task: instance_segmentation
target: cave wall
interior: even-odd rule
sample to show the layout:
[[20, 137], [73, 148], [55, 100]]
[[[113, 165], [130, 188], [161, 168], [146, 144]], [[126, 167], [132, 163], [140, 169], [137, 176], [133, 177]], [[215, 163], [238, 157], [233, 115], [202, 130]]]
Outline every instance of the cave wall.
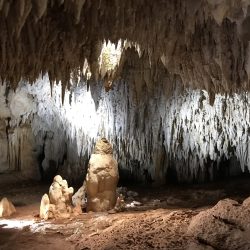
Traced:
[[[179, 181], [198, 181], [211, 180], [215, 178], [221, 167], [230, 169], [230, 174], [238, 174], [242, 171], [250, 170], [250, 96], [248, 92], [229, 95], [216, 94], [213, 106], [210, 105], [208, 93], [204, 90], [183, 89], [178, 79], [174, 79], [168, 76], [158, 82], [150, 89], [146, 87], [146, 83], [139, 88], [135, 82], [121, 80], [117, 82], [111, 91], [106, 92], [101, 82], [93, 82], [89, 85], [82, 80], [65, 93], [65, 100], [63, 106], [61, 99], [61, 85], [54, 86], [51, 94], [49, 79], [46, 75], [31, 86], [25, 82], [21, 82], [15, 92], [4, 85], [0, 86], [0, 99], [1, 103], [0, 116], [0, 156], [0, 171], [18, 171], [28, 177], [37, 178], [41, 175], [46, 179], [58, 172], [71, 181], [81, 181], [86, 172], [87, 163], [95, 142], [98, 138], [105, 136], [112, 142], [122, 177], [132, 180], [149, 182], [153, 180], [157, 183], [164, 183], [170, 170]], [[168, 83], [175, 80], [175, 88], [169, 97]], [[228, 160], [227, 164], [221, 164]]]

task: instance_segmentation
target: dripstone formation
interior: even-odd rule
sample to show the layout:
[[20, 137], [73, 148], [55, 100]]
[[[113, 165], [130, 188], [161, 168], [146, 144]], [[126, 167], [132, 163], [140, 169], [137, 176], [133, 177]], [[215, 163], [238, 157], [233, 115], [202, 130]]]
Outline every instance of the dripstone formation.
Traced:
[[[190, 86], [202, 88], [211, 93], [211, 102], [213, 103], [215, 93], [236, 91], [240, 88], [245, 90], [249, 88], [250, 63], [249, 50], [249, 0], [241, 0], [220, 1], [210, 0], [173, 0], [159, 1], [143, 0], [135, 1], [112, 0], [108, 1], [92, 0], [31, 1], [33, 0], [18, 1], [0, 0], [0, 75], [2, 80], [7, 80], [14, 88], [22, 78], [34, 83], [41, 74], [48, 72], [52, 87], [55, 82], [62, 81], [63, 99], [65, 91], [70, 85], [70, 77], [74, 79], [78, 76], [86, 76], [91, 74], [91, 79], [104, 79], [106, 88], [111, 89], [113, 81], [119, 78], [125, 68], [136, 68], [134, 81], [136, 79], [138, 90], [145, 84], [149, 89], [159, 77], [158, 67], [163, 65], [172, 77], [180, 79], [184, 87]], [[109, 61], [104, 63], [100, 56], [103, 49], [103, 43], [109, 40], [117, 45], [120, 39], [122, 54], [117, 61], [114, 67], [109, 67]]]
[[2, 217], [6, 217], [10, 216], [16, 212], [16, 210], [14, 206], [11, 201], [9, 201], [5, 196], [0, 202], [0, 218]]
[[43, 196], [41, 201], [40, 210], [40, 218], [47, 220], [47, 219], [52, 218], [66, 218], [70, 217], [71, 213], [75, 212], [72, 205], [72, 196], [74, 191], [72, 187], [68, 187], [67, 181], [62, 179], [61, 175], [56, 175], [58, 176], [55, 176], [52, 184], [49, 189], [49, 195], [45, 194]]
[[90, 158], [88, 172], [86, 178], [86, 190], [88, 202], [87, 203], [87, 211], [96, 211], [94, 212], [102, 211], [106, 211], [111, 209], [115, 206], [117, 198], [116, 189], [119, 177], [117, 161], [112, 157], [113, 150], [111, 144], [104, 138], [103, 138], [97, 142], [93, 153]]

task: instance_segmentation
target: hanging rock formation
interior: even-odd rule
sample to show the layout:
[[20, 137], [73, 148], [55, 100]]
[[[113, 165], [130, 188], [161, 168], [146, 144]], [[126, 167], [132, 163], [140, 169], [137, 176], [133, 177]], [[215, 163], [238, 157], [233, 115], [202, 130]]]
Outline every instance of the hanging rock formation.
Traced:
[[[140, 81], [144, 81], [148, 87], [153, 84], [157, 71], [158, 63], [164, 66], [172, 75], [176, 75], [181, 79], [183, 86], [198, 87], [211, 93], [211, 103], [215, 93], [236, 91], [240, 88], [245, 90], [249, 89], [249, 24], [249, 0], [216, 1], [212, 0], [199, 1], [195, 0], [176, 0], [158, 1], [145, 0], [133, 1], [111, 0], [107, 2], [102, 0], [69, 0], [57, 1], [47, 0], [42, 2], [29, 0], [18, 1], [0, 0], [0, 58], [1, 62], [0, 71], [1, 80], [8, 82], [12, 87], [16, 87], [21, 78], [33, 83], [40, 75], [48, 72], [52, 86], [54, 82], [62, 81], [63, 99], [65, 91], [70, 84], [70, 78], [91, 73], [93, 78], [103, 78], [106, 82], [105, 86], [109, 89], [113, 81], [118, 78], [124, 65], [131, 62], [136, 66], [139, 60], [131, 57], [130, 49], [132, 45], [141, 49], [137, 50], [147, 66], [136, 78]], [[117, 45], [121, 39], [121, 55], [115, 59], [117, 66], [110, 66], [110, 59], [106, 63], [105, 56], [100, 58], [103, 43], [109, 40]]]
[[87, 205], [87, 211], [93, 211], [97, 212], [102, 211], [106, 211], [111, 209], [115, 206], [117, 198], [116, 189], [119, 177], [117, 161], [113, 157], [113, 150], [111, 144], [104, 138], [103, 138], [97, 142], [93, 153], [90, 158], [88, 172], [86, 177], [86, 181]]
[[[139, 181], [146, 181], [145, 174], [157, 183], [165, 182], [168, 171], [173, 171], [179, 181], [202, 181], [215, 179], [224, 161], [228, 161], [227, 167], [223, 170], [226, 175], [235, 175], [250, 170], [250, 149], [249, 128], [250, 124], [249, 93], [245, 92], [229, 95], [216, 94], [213, 107], [209, 102], [209, 94], [205, 91], [182, 89], [178, 79], [173, 79], [168, 75], [150, 90], [144, 86], [141, 90], [137, 90], [136, 83], [121, 81], [116, 83], [113, 90], [106, 93], [100, 84], [93, 85], [89, 91], [86, 82], [81, 82], [70, 91], [66, 91], [64, 106], [61, 102], [61, 86], [55, 86], [51, 98], [49, 81], [46, 76], [31, 86], [25, 83], [20, 84], [15, 94], [11, 89], [8, 96], [0, 95], [0, 100], [4, 100], [5, 113], [10, 111], [9, 105], [11, 98], [18, 94], [30, 97], [35, 108], [20, 116], [1, 116], [0, 153], [1, 157], [0, 172], [15, 171], [34, 173], [28, 177], [39, 178], [39, 166], [42, 177], [54, 176], [58, 173], [66, 177], [71, 181], [82, 181], [86, 177], [87, 165], [97, 137], [104, 136], [112, 143], [115, 157], [119, 163], [119, 169], [121, 177]], [[171, 84], [174, 80], [176, 87], [172, 96], [163, 91], [165, 85]], [[0, 86], [1, 93], [5, 93], [6, 85]], [[26, 164], [28, 155], [33, 163]]]

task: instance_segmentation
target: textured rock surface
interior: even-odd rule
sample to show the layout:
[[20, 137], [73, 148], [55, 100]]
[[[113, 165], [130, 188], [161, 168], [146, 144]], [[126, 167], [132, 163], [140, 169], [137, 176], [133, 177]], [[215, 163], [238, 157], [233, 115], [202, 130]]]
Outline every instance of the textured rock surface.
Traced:
[[14, 206], [8, 199], [4, 197], [0, 202], [0, 217], [6, 217], [11, 216], [14, 212], [15, 214], [16, 210]]
[[[159, 183], [165, 182], [166, 176], [170, 172], [179, 180], [189, 181], [196, 180], [213, 179], [220, 168], [221, 162], [231, 159], [229, 174], [238, 172], [240, 166], [242, 171], [250, 169], [249, 110], [249, 77], [250, 73], [249, 34], [250, 1], [178, 0], [154, 1], [148, 0], [132, 1], [73, 0], [61, 1], [14, 1], [0, 0], [0, 76], [4, 85], [0, 87], [0, 172], [17, 170], [29, 177], [38, 177], [39, 168], [43, 178], [52, 178], [57, 172], [69, 177], [70, 181], [84, 179], [87, 163], [97, 137], [107, 137], [114, 146], [114, 154], [120, 164], [122, 176]], [[114, 89], [107, 94], [102, 88], [103, 83], [106, 90]], [[24, 82], [36, 83], [32, 86], [25, 86]], [[23, 81], [17, 88], [17, 83], [22, 79]], [[60, 104], [63, 98], [65, 105]], [[16, 86], [16, 93], [12, 90]]]
[[[215, 179], [221, 169], [225, 175], [233, 175], [250, 168], [250, 147], [249, 130], [250, 124], [249, 93], [243, 92], [230, 95], [216, 94], [213, 107], [209, 102], [209, 96], [206, 91], [190, 90], [182, 90], [178, 79], [163, 78], [150, 89], [145, 87], [139, 90], [134, 82], [118, 81], [113, 90], [106, 93], [100, 84], [91, 84], [89, 91], [85, 82], [81, 82], [69, 92], [66, 90], [64, 106], [61, 102], [61, 86], [55, 86], [51, 97], [48, 77], [44, 77], [31, 86], [22, 83], [16, 91], [23, 96], [28, 96], [34, 103], [30, 112], [17, 117], [10, 114], [9, 104], [15, 95], [13, 91], [9, 89], [9, 95], [4, 94], [7, 90], [5, 85], [0, 86], [0, 98], [4, 104], [0, 110], [1, 115], [0, 152], [0, 171], [29, 169], [35, 172], [40, 170], [44, 178], [59, 173], [71, 180], [82, 181], [85, 177], [88, 161], [97, 137], [106, 136], [114, 147], [114, 156], [119, 163], [121, 176], [139, 180], [153, 180], [160, 183], [165, 181], [166, 176], [171, 169], [179, 180], [184, 181]], [[173, 95], [169, 95], [168, 91], [162, 91], [174, 80], [176, 85]], [[229, 161], [225, 167], [221, 166], [225, 159]], [[31, 161], [32, 158], [34, 163], [24, 164]]]
[[74, 207], [79, 207], [83, 209], [86, 208], [86, 182], [84, 182], [83, 186], [79, 188], [77, 192], [72, 196], [72, 203]]
[[60, 175], [56, 175], [58, 176], [55, 176], [52, 184], [49, 189], [49, 196], [46, 194], [44, 194], [41, 201], [40, 210], [40, 218], [47, 220], [49, 218], [66, 218], [70, 217], [71, 213], [73, 212], [72, 201], [72, 196], [74, 191], [72, 187], [68, 187], [67, 181], [63, 179]]
[[239, 249], [250, 249], [250, 201], [250, 197], [241, 204], [233, 200], [227, 199], [220, 201], [212, 208], [208, 210], [202, 212], [193, 218], [188, 229], [188, 234], [194, 236], [197, 241], [190, 245], [189, 249], [226, 249], [230, 250]]
[[93, 153], [90, 158], [88, 172], [86, 178], [87, 206], [87, 211], [93, 211], [97, 212], [102, 211], [106, 211], [111, 209], [115, 206], [117, 198], [116, 189], [119, 178], [118, 165], [112, 154], [113, 150], [111, 144], [104, 138], [103, 138], [97, 142]]
[[[175, 0], [159, 1], [143, 0], [137, 1], [129, 0], [125, 2], [116, 0], [106, 1], [93, 0], [41, 1], [14, 1], [2, 0], [0, 7], [0, 23], [1, 27], [0, 42], [0, 75], [2, 80], [6, 80], [15, 87], [21, 78], [34, 82], [42, 74], [48, 72], [52, 83], [61, 80], [63, 84], [63, 92], [69, 84], [71, 76], [86, 75], [91, 71], [93, 78], [104, 78], [108, 88], [109, 84], [120, 75], [121, 69], [128, 64], [138, 65], [140, 55], [143, 59], [142, 73], [138, 74], [136, 79], [138, 86], [144, 81], [148, 87], [152, 86], [158, 70], [158, 64], [164, 66], [172, 75], [180, 78], [183, 86], [201, 87], [211, 93], [236, 91], [238, 88], [249, 89], [249, 76], [250, 72], [249, 63], [249, 0], [236, 0], [224, 1], [206, 0], [202, 1], [192, 0]], [[118, 44], [120, 39], [126, 40], [140, 48], [138, 57], [131, 56], [131, 46], [121, 46], [123, 53], [112, 61], [119, 62], [119, 66], [113, 66], [105, 56], [107, 50], [102, 47], [103, 42], [109, 40]], [[89, 70], [85, 70], [87, 63]], [[99, 55], [104, 51], [104, 56]]]

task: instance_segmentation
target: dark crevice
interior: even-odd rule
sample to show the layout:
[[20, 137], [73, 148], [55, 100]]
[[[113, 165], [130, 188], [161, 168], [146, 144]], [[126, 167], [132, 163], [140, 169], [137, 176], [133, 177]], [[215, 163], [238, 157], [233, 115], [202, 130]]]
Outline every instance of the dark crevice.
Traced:
[[212, 247], [214, 250], [220, 250], [220, 248], [218, 248], [215, 246], [214, 246], [206, 240], [202, 238], [198, 237], [196, 238], [197, 240], [200, 244]]
[[221, 218], [223, 217], [213, 215], [213, 217], [221, 222], [223, 222], [223, 223], [232, 227], [236, 229], [238, 229], [242, 231], [246, 231], [245, 230], [242, 226], [237, 224], [237, 223], [226, 218]]

